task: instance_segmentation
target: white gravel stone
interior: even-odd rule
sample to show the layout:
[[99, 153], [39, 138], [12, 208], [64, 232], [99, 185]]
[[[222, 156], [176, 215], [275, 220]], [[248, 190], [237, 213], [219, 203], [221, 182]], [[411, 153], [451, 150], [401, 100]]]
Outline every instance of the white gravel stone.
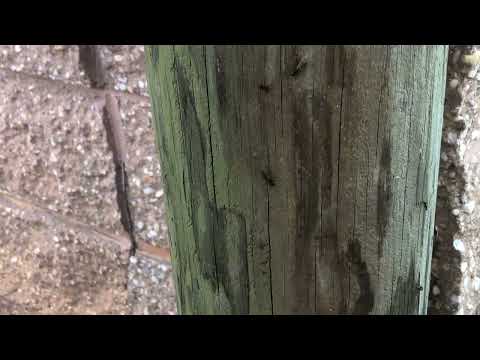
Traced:
[[450, 87], [452, 88], [456, 88], [459, 84], [459, 80], [457, 79], [452, 79], [449, 84]]
[[438, 296], [440, 294], [440, 290], [438, 286], [434, 285], [436, 286], [433, 286], [432, 292], [434, 296]]
[[450, 132], [449, 134], [448, 132], [447, 138], [447, 142], [452, 145], [456, 143], [457, 139], [457, 134], [455, 133]]
[[473, 280], [473, 287], [475, 290], [476, 291], [480, 291], [480, 277], [475, 277]]
[[462, 253], [466, 252], [465, 251], [465, 246], [462, 240], [456, 239], [455, 241], [454, 239], [453, 245], [456, 250]]
[[465, 209], [469, 214], [473, 213], [474, 209], [475, 209], [475, 205], [476, 205], [474, 201], [470, 201], [466, 204], [465, 205]]
[[155, 238], [158, 235], [156, 231], [152, 230], [151, 230], [147, 233], [147, 237], [150, 239], [151, 239]]
[[145, 195], [149, 195], [153, 193], [154, 191], [154, 189], [150, 187], [147, 187], [143, 189], [143, 191]]

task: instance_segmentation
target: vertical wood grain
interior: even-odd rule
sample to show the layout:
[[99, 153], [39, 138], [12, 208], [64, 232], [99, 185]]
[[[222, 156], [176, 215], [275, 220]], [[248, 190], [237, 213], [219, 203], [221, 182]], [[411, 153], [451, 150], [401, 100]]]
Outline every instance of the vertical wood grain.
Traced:
[[179, 312], [185, 314], [421, 314], [426, 311], [442, 121], [447, 46], [294, 46], [279, 45], [243, 46], [147, 46], [147, 64], [150, 94], [152, 99], [155, 128], [167, 195], [170, 234]]

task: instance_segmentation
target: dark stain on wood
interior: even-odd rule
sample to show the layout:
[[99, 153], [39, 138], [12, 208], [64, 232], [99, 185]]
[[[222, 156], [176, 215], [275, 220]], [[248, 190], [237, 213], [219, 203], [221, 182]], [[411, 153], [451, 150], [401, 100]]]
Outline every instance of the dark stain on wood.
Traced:
[[259, 89], [263, 91], [264, 92], [268, 93], [270, 90], [270, 86], [265, 84], [260, 84], [259, 87]]
[[331, 86], [334, 85], [335, 81], [336, 55], [336, 47], [331, 46], [333, 47], [328, 47], [326, 50], [326, 54], [325, 58], [326, 66], [327, 71], [325, 73], [327, 86]]
[[159, 48], [156, 46], [149, 46], [150, 50], [152, 62], [153, 65], [158, 65], [159, 59]]
[[226, 87], [225, 70], [223, 60], [219, 54], [215, 53], [215, 67], [216, 87], [219, 104], [220, 109], [223, 113], [226, 108]]
[[320, 151], [320, 149], [315, 149], [313, 141], [319, 135], [311, 132], [315, 130], [311, 121], [311, 116], [305, 103], [306, 96], [300, 96], [298, 101], [294, 102], [291, 108], [294, 120], [292, 132], [295, 152], [296, 182], [296, 221], [295, 266], [293, 283], [301, 300], [294, 305], [301, 312], [313, 309], [315, 305], [310, 300], [309, 291], [313, 291], [313, 283], [315, 275], [312, 257], [312, 252], [315, 247], [315, 238], [318, 225], [321, 220], [319, 210], [319, 180], [320, 166], [313, 163], [312, 154]]
[[[223, 208], [219, 209], [209, 196], [206, 173], [208, 167], [205, 149], [208, 144], [207, 136], [202, 132], [196, 108], [195, 99], [182, 66], [177, 65], [177, 78], [183, 113], [181, 117], [181, 123], [185, 140], [182, 144], [190, 169], [186, 172], [188, 177], [185, 181], [190, 185], [190, 204], [192, 224], [199, 263], [203, 278], [209, 282], [214, 290], [220, 291], [220, 286], [225, 291], [232, 313], [237, 314], [244, 314], [249, 312], [249, 307], [247, 253], [246, 221], [242, 214], [231, 209]], [[200, 302], [199, 296], [191, 299]], [[202, 218], [196, 217], [199, 213], [203, 214]]]
[[415, 267], [414, 258], [412, 255], [410, 262], [407, 278], [405, 279], [400, 276], [398, 276], [395, 290], [390, 307], [389, 314], [413, 315], [418, 314], [418, 309], [420, 297], [419, 285], [415, 279]]
[[373, 310], [374, 304], [374, 294], [371, 288], [370, 279], [370, 275], [369, 275], [366, 262], [362, 259], [361, 252], [361, 247], [358, 239], [353, 239], [353, 241], [349, 243], [346, 258], [350, 266], [351, 275], [355, 276], [357, 280], [360, 291], [360, 293], [354, 305], [353, 314], [368, 314]]
[[305, 56], [301, 55], [298, 55], [297, 57], [296, 64], [292, 72], [291, 71], [291, 76], [294, 77], [298, 76], [301, 72], [302, 73], [305, 68], [307, 64], [307, 60]]
[[262, 170], [261, 173], [264, 180], [267, 184], [271, 187], [275, 186], [275, 181], [272, 174], [270, 169], [266, 169], [268, 170]]
[[[205, 157], [205, 147], [206, 140], [202, 133], [195, 104], [195, 100], [193, 94], [182, 67], [177, 64], [177, 78], [179, 90], [181, 94], [179, 98], [182, 103], [183, 114], [180, 118], [185, 139], [182, 143], [189, 167], [185, 172], [187, 181], [191, 188], [190, 197], [191, 204], [190, 204], [192, 223], [194, 233], [203, 276], [208, 279], [216, 283], [217, 279], [216, 270], [213, 244], [214, 236], [214, 225], [216, 214], [216, 208], [211, 209], [208, 205], [208, 193], [206, 175], [207, 163]], [[199, 207], [205, 215], [207, 224], [206, 225], [207, 232], [201, 231], [194, 218], [193, 210], [199, 211]]]
[[381, 155], [378, 184], [377, 221], [377, 229], [379, 238], [378, 245], [378, 253], [381, 258], [383, 255], [383, 249], [384, 243], [387, 233], [388, 222], [391, 216], [392, 204], [392, 186], [391, 163], [392, 159], [390, 151], [391, 147], [387, 139], [385, 139], [382, 146]]
[[[249, 311], [249, 295], [248, 291], [249, 287], [248, 262], [247, 251], [247, 234], [245, 217], [242, 214], [231, 209], [222, 208], [217, 211], [218, 216], [216, 221], [215, 238], [215, 243], [217, 262], [218, 280], [222, 285], [230, 305], [232, 314], [247, 314]], [[227, 242], [232, 234], [236, 241]], [[226, 230], [228, 228], [228, 235]]]

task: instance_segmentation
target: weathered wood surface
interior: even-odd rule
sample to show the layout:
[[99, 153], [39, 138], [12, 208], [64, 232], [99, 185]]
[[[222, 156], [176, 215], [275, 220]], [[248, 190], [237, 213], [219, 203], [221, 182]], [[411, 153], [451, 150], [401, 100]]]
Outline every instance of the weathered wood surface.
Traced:
[[147, 67], [157, 136], [168, 200], [170, 234], [180, 314], [421, 314], [426, 313], [441, 132], [447, 53], [447, 46], [272, 46], [147, 46]]

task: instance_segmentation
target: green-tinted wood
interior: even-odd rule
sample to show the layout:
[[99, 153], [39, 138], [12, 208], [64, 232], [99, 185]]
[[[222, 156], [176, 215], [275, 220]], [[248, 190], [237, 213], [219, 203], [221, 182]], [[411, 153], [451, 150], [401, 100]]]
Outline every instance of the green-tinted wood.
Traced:
[[169, 225], [179, 314], [293, 314], [421, 314], [426, 313], [442, 120], [447, 50], [445, 46], [147, 46], [147, 69], [157, 137], [168, 201]]

